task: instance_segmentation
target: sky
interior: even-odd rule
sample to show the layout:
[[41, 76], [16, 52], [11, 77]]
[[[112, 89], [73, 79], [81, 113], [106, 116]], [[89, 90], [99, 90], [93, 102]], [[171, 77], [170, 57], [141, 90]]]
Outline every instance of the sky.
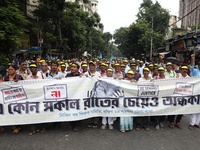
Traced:
[[[115, 30], [120, 28], [121, 27], [127, 27], [134, 22], [137, 18], [136, 16], [139, 10], [140, 4], [144, 1], [142, 0], [99, 0], [98, 9], [98, 14], [100, 15], [101, 19], [101, 23], [103, 23], [104, 27], [104, 32], [109, 32], [112, 34], [113, 34]], [[157, 0], [160, 3], [162, 7], [169, 10], [171, 15], [175, 15], [178, 16], [179, 6], [179, 0]], [[155, 0], [151, 0], [154, 2], [157, 1]]]

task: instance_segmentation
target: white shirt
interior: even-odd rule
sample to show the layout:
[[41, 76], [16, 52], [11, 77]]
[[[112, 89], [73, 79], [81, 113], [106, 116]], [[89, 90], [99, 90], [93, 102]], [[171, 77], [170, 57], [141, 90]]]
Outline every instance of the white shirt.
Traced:
[[47, 79], [46, 75], [45, 75], [42, 73], [38, 71], [35, 79], [34, 77], [33, 77], [31, 72], [31, 74], [27, 76], [26, 80], [33, 80], [34, 78], [34, 80], [39, 79]]
[[143, 75], [143, 70], [145, 66], [143, 65], [142, 67], [138, 66], [138, 70], [142, 77]]
[[84, 76], [93, 77], [91, 76], [100, 77], [101, 75], [99, 72], [95, 71], [96, 72], [92, 74], [90, 71], [88, 71], [84, 73]]
[[148, 80], [147, 81], [144, 77], [140, 77], [142, 78], [139, 78], [138, 82], [150, 82], [152, 78], [151, 78]]
[[183, 77], [181, 73], [180, 74], [179, 73], [177, 78], [189, 78], [190, 77], [187, 73], [186, 77]]

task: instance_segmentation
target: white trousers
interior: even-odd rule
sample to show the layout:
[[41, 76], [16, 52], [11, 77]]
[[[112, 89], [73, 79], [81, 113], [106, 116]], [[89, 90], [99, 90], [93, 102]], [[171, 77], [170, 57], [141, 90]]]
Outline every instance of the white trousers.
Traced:
[[199, 125], [200, 121], [200, 113], [196, 113], [198, 114], [190, 114], [190, 125]]
[[102, 124], [106, 125], [108, 123], [110, 125], [112, 125], [116, 119], [115, 117], [102, 117]]

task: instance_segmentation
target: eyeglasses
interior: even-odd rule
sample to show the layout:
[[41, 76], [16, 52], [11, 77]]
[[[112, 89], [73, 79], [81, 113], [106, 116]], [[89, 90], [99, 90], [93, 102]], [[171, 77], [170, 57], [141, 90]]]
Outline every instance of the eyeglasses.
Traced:
[[20, 64], [23, 66], [27, 66], [27, 64]]

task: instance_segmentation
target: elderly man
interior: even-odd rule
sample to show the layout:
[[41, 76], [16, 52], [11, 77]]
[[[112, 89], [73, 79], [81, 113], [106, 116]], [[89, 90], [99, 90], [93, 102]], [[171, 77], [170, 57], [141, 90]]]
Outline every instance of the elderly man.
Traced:
[[[26, 80], [39, 80], [48, 78], [46, 76], [46, 75], [38, 71], [38, 68], [36, 64], [35, 63], [31, 63], [33, 64], [30, 64], [29, 69], [30, 67], [31, 74], [27, 76]], [[44, 126], [44, 124], [34, 124], [32, 125], [31, 126], [31, 132], [29, 134], [30, 136], [36, 133], [41, 132], [45, 132], [46, 130]]]
[[22, 76], [25, 81], [26, 77], [30, 74], [30, 71], [27, 67], [27, 62], [25, 61], [20, 61], [19, 64], [19, 69], [15, 72], [18, 74]]
[[166, 65], [166, 70], [164, 74], [166, 78], [175, 78], [176, 77], [176, 73], [177, 72], [173, 71], [173, 64], [170, 62], [169, 61]]

